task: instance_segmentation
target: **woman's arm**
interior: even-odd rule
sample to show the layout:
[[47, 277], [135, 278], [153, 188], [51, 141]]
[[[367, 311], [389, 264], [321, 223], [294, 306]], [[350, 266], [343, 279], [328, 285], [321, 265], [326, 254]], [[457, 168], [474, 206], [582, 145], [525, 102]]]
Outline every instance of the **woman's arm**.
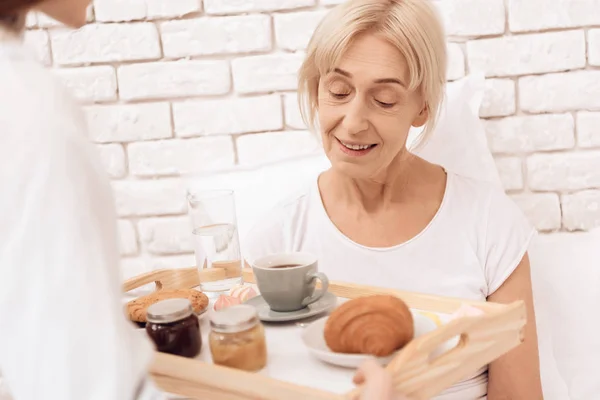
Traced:
[[489, 371], [488, 400], [517, 400], [521, 399], [534, 400], [543, 399], [540, 376], [537, 334], [531, 282], [529, 258], [526, 253], [518, 266], [501, 287], [488, 297], [489, 302], [508, 303], [518, 300], [523, 300], [526, 306], [527, 316], [527, 323], [525, 329], [525, 341], [519, 346], [490, 364]]

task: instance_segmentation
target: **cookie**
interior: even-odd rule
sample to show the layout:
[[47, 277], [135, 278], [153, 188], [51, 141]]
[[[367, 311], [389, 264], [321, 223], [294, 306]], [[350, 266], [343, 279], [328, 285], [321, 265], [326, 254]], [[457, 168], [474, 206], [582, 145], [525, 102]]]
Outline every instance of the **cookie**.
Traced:
[[209, 300], [205, 294], [199, 291], [192, 289], [178, 289], [174, 290], [161, 290], [145, 296], [141, 297], [129, 302], [127, 305], [127, 312], [128, 316], [131, 321], [145, 323], [146, 321], [146, 311], [149, 306], [162, 300], [174, 298], [185, 298], [189, 300], [195, 313], [200, 313], [208, 306]]

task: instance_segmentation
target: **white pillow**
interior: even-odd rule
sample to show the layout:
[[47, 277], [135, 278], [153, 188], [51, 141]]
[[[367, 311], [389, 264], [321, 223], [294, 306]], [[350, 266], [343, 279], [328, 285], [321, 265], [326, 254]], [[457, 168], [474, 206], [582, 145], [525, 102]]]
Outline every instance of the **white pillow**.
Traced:
[[538, 332], [540, 339], [540, 356], [542, 363], [542, 380], [545, 400], [586, 400], [595, 399], [600, 396], [600, 376], [597, 370], [597, 366], [600, 359], [600, 269], [600, 228], [589, 232], [561, 233], [549, 235], [539, 235], [533, 242], [529, 252], [531, 261], [532, 275]]
[[[412, 152], [433, 163], [441, 165], [449, 171], [465, 176], [487, 181], [500, 185], [501, 183], [493, 157], [489, 149], [484, 127], [479, 117], [479, 111], [483, 98], [485, 87], [485, 79], [483, 73], [475, 72], [463, 78], [448, 84], [445, 98], [442, 104], [438, 123], [430, 138], [425, 141], [421, 148], [412, 151]], [[420, 134], [420, 130], [412, 130], [411, 135], [411, 144], [414, 137]]]
[[212, 189], [227, 189], [234, 190], [240, 239], [242, 241], [261, 216], [265, 215], [279, 203], [310, 182], [315, 180], [320, 173], [332, 166], [320, 148], [314, 153], [290, 159], [249, 167], [240, 167], [229, 170], [201, 172], [184, 176], [188, 191]]

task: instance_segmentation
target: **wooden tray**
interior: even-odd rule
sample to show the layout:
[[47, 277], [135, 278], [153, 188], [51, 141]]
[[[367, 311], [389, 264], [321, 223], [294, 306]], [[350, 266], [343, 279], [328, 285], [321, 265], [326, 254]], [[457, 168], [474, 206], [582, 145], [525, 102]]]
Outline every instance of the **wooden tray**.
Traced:
[[[441, 313], [452, 313], [465, 303], [484, 311], [480, 316], [455, 319], [433, 331], [412, 341], [400, 351], [386, 368], [392, 372], [397, 391], [416, 400], [429, 399], [483, 367], [520, 344], [524, 339], [523, 331], [526, 321], [525, 302], [519, 301], [507, 305], [488, 302], [480, 302], [332, 281], [329, 286], [329, 291], [340, 297], [349, 299], [376, 294], [392, 294], [404, 300], [410, 308]], [[299, 400], [312, 399], [332, 400], [353, 399], [360, 392], [361, 388], [342, 395], [285, 382], [262, 375], [219, 366], [199, 361], [157, 352], [150, 371], [157, 385], [163, 390], [189, 398], [219, 400], [247, 400], [251, 399], [272, 400]], [[155, 282], [156, 289], [195, 288], [201, 281], [208, 282], [237, 276], [229, 268], [216, 268], [200, 272], [195, 268], [157, 270], [127, 280], [124, 284], [124, 292]], [[456, 337], [461, 337], [455, 347], [434, 359], [430, 356], [438, 347]], [[254, 282], [254, 276], [250, 267], [242, 270], [244, 282]]]

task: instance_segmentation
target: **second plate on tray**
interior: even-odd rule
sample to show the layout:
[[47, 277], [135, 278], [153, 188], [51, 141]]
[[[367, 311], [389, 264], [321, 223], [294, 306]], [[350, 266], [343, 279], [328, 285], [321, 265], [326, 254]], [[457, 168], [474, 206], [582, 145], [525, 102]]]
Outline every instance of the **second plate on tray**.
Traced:
[[[330, 350], [326, 343], [324, 336], [325, 323], [330, 316], [326, 316], [313, 322], [307, 326], [302, 334], [302, 340], [312, 354], [322, 361], [345, 368], [357, 368], [366, 360], [373, 357], [369, 355], [361, 354], [355, 354], [337, 353]], [[436, 325], [431, 319], [426, 317], [418, 312], [411, 310], [413, 316], [414, 326], [414, 336], [415, 338], [426, 334], [436, 329]], [[381, 365], [385, 365], [391, 361], [396, 353], [386, 357], [375, 358]]]

